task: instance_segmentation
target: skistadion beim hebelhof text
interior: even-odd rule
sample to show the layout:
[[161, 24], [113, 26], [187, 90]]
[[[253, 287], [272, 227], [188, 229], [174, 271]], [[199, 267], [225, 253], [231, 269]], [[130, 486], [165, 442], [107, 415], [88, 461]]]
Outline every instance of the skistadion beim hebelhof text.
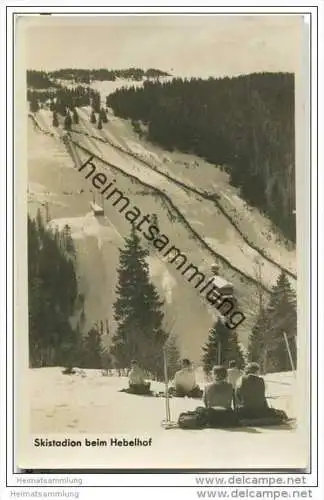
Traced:
[[116, 178], [108, 183], [107, 175], [104, 172], [98, 171], [92, 160], [95, 156], [91, 156], [87, 161], [77, 169], [86, 172], [85, 178], [91, 180], [92, 184], [105, 199], [113, 201], [112, 204], [119, 213], [123, 214], [126, 220], [133, 225], [133, 227], [143, 235], [146, 240], [152, 242], [152, 245], [171, 263], [175, 263], [176, 267], [187, 280], [188, 282], [192, 283], [199, 293], [204, 295], [209, 304], [215, 307], [225, 319], [225, 323], [228, 328], [233, 330], [245, 320], [245, 316], [241, 311], [235, 310], [235, 304], [231, 297], [227, 297], [220, 293], [219, 289], [215, 284], [215, 275], [207, 280], [204, 273], [201, 272], [198, 267], [189, 262], [185, 254], [178, 248], [172, 244], [167, 236], [161, 233], [157, 225], [151, 223], [149, 214], [143, 215], [140, 209], [136, 205], [131, 205], [130, 200], [121, 190], [116, 188]]

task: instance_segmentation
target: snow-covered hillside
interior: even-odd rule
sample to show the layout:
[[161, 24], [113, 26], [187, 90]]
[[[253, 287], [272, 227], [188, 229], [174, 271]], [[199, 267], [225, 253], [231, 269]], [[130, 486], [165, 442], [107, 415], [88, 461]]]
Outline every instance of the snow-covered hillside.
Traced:
[[[93, 195], [90, 191], [89, 181], [83, 178], [75, 168], [72, 159], [67, 153], [64, 145], [53, 138], [33, 129], [33, 125], [29, 124], [29, 201], [29, 212], [34, 216], [38, 207], [46, 215], [45, 203], [47, 203], [51, 226], [61, 228], [68, 224], [75, 242], [77, 252], [78, 274], [81, 292], [85, 294], [85, 310], [87, 321], [87, 326], [91, 326], [95, 321], [108, 319], [113, 334], [114, 328], [112, 307], [115, 300], [115, 285], [117, 277], [116, 269], [118, 264], [119, 250], [124, 244], [124, 239], [130, 232], [129, 223], [123, 219], [117, 211], [112, 209], [103, 217], [95, 217], [89, 210]], [[190, 284], [186, 286], [183, 278], [174, 266], [164, 264], [157, 252], [149, 257], [149, 262], [152, 279], [160, 291], [161, 296], [166, 299], [166, 325], [175, 322], [174, 329], [178, 335], [183, 354], [199, 361], [201, 345], [207, 335], [212, 319], [204, 304]], [[144, 206], [144, 210], [148, 212], [153, 209], [157, 213], [164, 209], [156, 200], [142, 194], [138, 186], [124, 180], [123, 185], [125, 192], [134, 196], [134, 203], [138, 200], [139, 206]], [[110, 343], [111, 337], [104, 342]]]
[[[157, 214], [161, 232], [188, 257], [188, 261], [197, 266], [206, 276], [210, 276], [211, 266], [215, 261], [219, 264], [221, 276], [233, 284], [239, 308], [247, 318], [237, 330], [240, 341], [245, 345], [254, 323], [258, 302], [258, 285], [255, 280], [257, 262], [261, 264], [263, 286], [269, 290], [276, 280], [282, 267], [290, 273], [292, 286], [296, 288], [295, 269], [295, 250], [286, 246], [271, 226], [269, 221], [256, 210], [248, 207], [229, 184], [227, 174], [196, 157], [175, 152], [168, 153], [139, 139], [128, 122], [109, 114], [109, 122], [100, 130], [89, 121], [89, 108], [78, 109], [79, 125], [73, 125], [70, 144], [67, 149], [60, 138], [63, 128], [55, 129], [51, 122], [51, 112], [41, 109], [36, 116], [41, 128], [53, 135], [46, 135], [29, 123], [28, 150], [29, 172], [29, 212], [35, 214], [36, 208], [47, 204], [52, 226], [63, 227], [66, 223], [70, 226], [77, 249], [80, 286], [86, 298], [86, 314], [89, 324], [101, 319], [108, 319], [111, 323], [119, 250], [130, 230], [130, 225], [108, 201], [98, 199], [104, 204], [105, 216], [96, 217], [90, 212], [90, 202], [98, 196], [92, 184], [75, 167], [84, 163], [93, 153], [98, 171], [104, 172], [110, 180], [115, 179], [116, 185], [143, 214]], [[172, 264], [168, 263], [148, 242], [143, 240], [151, 254], [149, 260], [151, 277], [165, 301], [166, 323], [173, 326], [173, 331], [178, 337], [182, 354], [200, 362], [201, 348], [217, 313]], [[205, 196], [212, 192], [217, 195], [217, 203]]]
[[[101, 94], [101, 100], [104, 106], [106, 102], [106, 97], [111, 94], [117, 90], [122, 88], [133, 87], [142, 87], [147, 78], [137, 81], [129, 79], [117, 78], [115, 81], [107, 81], [93, 80], [90, 85], [91, 88]], [[84, 84], [76, 83], [70, 80], [57, 80], [57, 82], [67, 88], [75, 88], [78, 86], [88, 87], [88, 84]], [[164, 82], [169, 81], [173, 79], [173, 77], [159, 77], [159, 81]]]
[[[305, 467], [307, 460], [307, 449], [297, 429], [279, 428], [246, 428], [231, 430], [219, 430], [185, 431], [178, 429], [165, 430], [160, 426], [164, 416], [165, 399], [161, 398], [151, 398], [120, 393], [119, 390], [127, 385], [127, 379], [123, 377], [103, 377], [98, 370], [84, 370], [84, 377], [80, 373], [70, 376], [63, 375], [60, 368], [42, 368], [29, 370], [28, 379], [29, 392], [28, 397], [31, 402], [31, 433], [36, 436], [46, 435], [50, 440], [56, 436], [78, 439], [78, 435], [104, 439], [104, 435], [137, 436], [148, 436], [153, 438], [152, 450], [135, 449], [130, 453], [114, 452], [110, 449], [97, 449], [89, 453], [82, 450], [83, 457], [91, 466], [116, 467], [206, 467], [215, 468], [256, 467]], [[291, 417], [296, 416], [294, 378], [291, 373], [270, 375], [266, 377], [267, 393], [272, 397], [269, 401], [271, 405], [286, 410]], [[180, 412], [195, 408], [201, 402], [188, 399], [174, 398], [170, 400], [172, 420], [176, 420]], [[79, 455], [80, 451], [67, 450], [67, 454], [60, 453], [60, 466], [78, 466]], [[51, 448], [42, 452], [42, 467], [47, 463], [53, 463], [58, 452]], [[32, 461], [39, 461], [40, 451], [30, 446], [29, 469]], [[152, 389], [163, 390], [163, 384], [152, 382]], [[203, 387], [204, 381], [200, 379], [199, 384]], [[241, 453], [237, 448], [238, 437]]]

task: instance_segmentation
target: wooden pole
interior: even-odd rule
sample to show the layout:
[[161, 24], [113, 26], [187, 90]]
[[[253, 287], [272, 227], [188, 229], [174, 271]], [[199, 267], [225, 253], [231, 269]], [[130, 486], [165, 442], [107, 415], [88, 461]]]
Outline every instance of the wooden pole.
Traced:
[[175, 322], [175, 318], [174, 318], [171, 326], [168, 328], [169, 332], [169, 336], [165, 343], [163, 347], [163, 360], [164, 368], [165, 390], [165, 409], [166, 417], [164, 421], [162, 422], [162, 426], [166, 429], [170, 429], [178, 426], [177, 425], [176, 423], [171, 421], [170, 400], [169, 394], [168, 379], [168, 373], [167, 350], [167, 342], [171, 334]]
[[166, 349], [164, 346], [163, 350], [164, 368], [165, 388], [165, 405], [166, 417], [166, 421], [168, 424], [171, 420], [170, 405], [169, 401], [168, 386], [168, 377], [167, 362]]
[[295, 376], [296, 376], [294, 363], [293, 360], [289, 344], [286, 332], [283, 332], [283, 336], [285, 341], [285, 343], [289, 358], [291, 366], [291, 368]]
[[267, 357], [267, 345], [264, 346], [263, 357], [263, 374], [266, 374], [267, 372], [266, 373]]
[[166, 354], [166, 349], [164, 346], [163, 351], [163, 355], [164, 373], [165, 393], [165, 422], [167, 423], [171, 422], [170, 402], [169, 397], [169, 393], [168, 372], [168, 366]]

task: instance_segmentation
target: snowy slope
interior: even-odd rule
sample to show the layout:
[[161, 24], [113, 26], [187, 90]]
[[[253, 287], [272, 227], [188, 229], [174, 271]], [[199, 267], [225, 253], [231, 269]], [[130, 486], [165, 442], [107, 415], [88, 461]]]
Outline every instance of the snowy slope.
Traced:
[[[95, 321], [108, 319], [113, 334], [114, 329], [112, 305], [115, 299], [114, 293], [117, 276], [116, 271], [119, 255], [119, 248], [124, 247], [124, 238], [129, 234], [130, 226], [115, 209], [109, 210], [106, 217], [95, 217], [89, 211], [93, 195], [90, 191], [91, 186], [74, 167], [71, 157], [67, 153], [62, 143], [33, 129], [32, 123], [29, 127], [29, 175], [30, 189], [34, 188], [33, 197], [29, 204], [29, 212], [34, 216], [39, 206], [46, 215], [44, 203], [48, 203], [48, 210], [52, 226], [62, 227], [66, 224], [70, 225], [77, 251], [77, 269], [81, 291], [85, 294], [85, 311], [88, 322], [86, 326], [92, 325]], [[166, 324], [174, 323], [174, 332], [178, 334], [183, 355], [192, 357], [198, 361], [201, 355], [201, 346], [214, 319], [206, 309], [206, 305], [191, 285], [186, 283], [173, 264], [166, 265], [156, 252], [150, 256], [149, 263], [153, 281], [160, 291], [161, 297], [166, 298]], [[143, 212], [162, 212], [163, 208], [158, 201], [144, 195], [139, 187], [123, 179], [123, 189], [133, 197], [135, 203], [143, 207]], [[197, 262], [201, 261], [199, 247], [195, 251]], [[64, 160], [57, 161], [57, 157], [65, 152]], [[36, 192], [35, 186], [39, 188]]]
[[233, 219], [235, 223], [239, 228], [256, 247], [261, 249], [269, 256], [292, 272], [296, 274], [296, 252], [292, 245], [285, 242], [273, 226], [268, 218], [261, 214], [258, 210], [251, 207], [237, 194], [237, 190], [229, 184], [228, 175], [213, 165], [196, 156], [177, 152], [166, 152], [162, 149], [138, 137], [134, 132], [129, 122], [124, 120], [115, 118], [109, 125], [105, 126], [112, 135], [115, 131], [131, 152], [148, 162], [156, 169], [167, 174], [191, 187], [198, 187], [202, 190], [216, 193], [220, 204]]
[[[90, 139], [86, 138], [87, 144], [91, 151], [96, 152], [100, 150], [99, 156], [106, 158], [127, 172], [134, 175], [141, 180], [161, 189], [171, 197], [174, 202], [183, 212], [187, 219], [213, 249], [252, 277], [255, 277], [255, 262], [258, 258], [262, 265], [264, 283], [270, 287], [274, 284], [280, 271], [278, 267], [264, 258], [257, 250], [247, 243], [229, 221], [211, 201], [204, 200], [202, 205], [201, 198], [193, 193], [186, 190], [165, 176], [161, 175], [160, 170], [172, 175], [174, 166], [170, 161], [166, 172], [162, 152], [158, 161], [155, 157], [143, 155], [151, 164], [151, 168], [143, 163], [115, 148], [110, 144], [104, 144], [100, 141], [92, 140], [92, 146], [89, 146]], [[284, 246], [278, 247], [278, 243], [273, 241], [275, 235], [266, 227], [262, 227], [259, 220], [253, 223], [253, 219], [242, 200], [230, 190], [228, 183], [214, 166], [209, 165], [209, 168], [204, 168], [204, 174], [195, 185], [203, 191], [207, 186], [214, 185], [214, 191], [222, 193], [222, 205], [227, 206], [224, 200], [230, 200], [232, 205], [228, 211], [235, 219], [244, 223], [238, 223], [250, 237], [253, 243], [258, 243], [257, 247], [270, 254], [279, 264], [286, 265], [289, 270], [295, 272], [295, 255], [293, 251], [289, 252]], [[85, 110], [80, 110], [81, 120], [80, 125], [73, 128], [79, 131], [85, 130], [95, 137], [106, 138], [113, 144], [120, 146], [114, 139], [118, 131], [111, 135], [110, 130], [115, 126], [116, 118], [112, 124], [103, 124], [103, 130], [99, 130], [89, 122], [90, 109], [86, 109], [87, 115], [85, 120]], [[254, 234], [259, 234], [267, 236], [267, 243], [255, 242]], [[118, 133], [124, 143], [130, 145], [125, 132], [119, 126]], [[190, 176], [191, 168], [186, 169], [185, 180], [189, 178], [189, 186], [193, 185]], [[77, 141], [82, 143], [85, 138], [76, 136]], [[219, 177], [217, 186], [212, 180]], [[138, 147], [134, 154], [138, 155]], [[236, 217], [239, 211], [240, 217]], [[291, 283], [295, 286], [295, 280]], [[258, 226], [258, 233], [255, 226]], [[194, 167], [194, 172], [198, 169]], [[250, 227], [245, 227], [248, 223]], [[139, 145], [143, 150], [143, 146]]]
[[[158, 214], [159, 224], [162, 233], [166, 234], [171, 242], [187, 255], [189, 261], [198, 267], [209, 278], [211, 265], [215, 262], [213, 251], [225, 260], [219, 262], [221, 276], [233, 283], [239, 310], [244, 312], [246, 319], [237, 330], [240, 341], [245, 345], [254, 323], [258, 300], [258, 290], [254, 282], [256, 271], [255, 260], [260, 258], [264, 285], [269, 288], [275, 281], [280, 271], [281, 264], [294, 271], [294, 251], [286, 249], [272, 232], [269, 247], [253, 236], [266, 231], [262, 225], [265, 221], [264, 217], [244, 207], [244, 203], [230, 187], [226, 175], [213, 166], [204, 163], [204, 175], [199, 174], [197, 166], [199, 159], [185, 155], [166, 153], [139, 140], [132, 132], [128, 124], [116, 117], [109, 116], [109, 123], [99, 130], [89, 122], [89, 108], [79, 109], [80, 121], [79, 126], [73, 125], [71, 157], [59, 137], [50, 137], [30, 126], [28, 143], [29, 167], [30, 212], [35, 213], [36, 207], [47, 202], [53, 223], [60, 226], [68, 223], [71, 227], [78, 251], [79, 270], [82, 289], [86, 296], [86, 312], [90, 324], [100, 319], [111, 319], [119, 251], [130, 230], [130, 224], [105, 200], [105, 217], [95, 218], [89, 214], [90, 202], [97, 195], [90, 181], [86, 179], [74, 168], [87, 160], [92, 153], [96, 155], [95, 165], [111, 180], [115, 178], [117, 186], [143, 214]], [[217, 313], [176, 268], [174, 264], [169, 264], [143, 237], [143, 243], [151, 253], [149, 262], [151, 276], [165, 302], [166, 324], [174, 324], [174, 333], [178, 336], [182, 353], [198, 362], [201, 356], [201, 348]], [[270, 252], [274, 262], [268, 260], [244, 239], [230, 221], [214, 204], [180, 185], [174, 179], [205, 192], [217, 183], [221, 196], [236, 200], [235, 210], [241, 209], [242, 227], [256, 246]], [[43, 128], [52, 133], [50, 113], [44, 109], [38, 113]], [[197, 239], [195, 232], [206, 243], [204, 248]], [[133, 148], [138, 158], [126, 153]], [[119, 168], [108, 167], [105, 161]], [[172, 202], [173, 206], [165, 199], [164, 194]], [[104, 202], [97, 197], [96, 203]], [[140, 158], [145, 158], [146, 166]]]
[[[31, 433], [35, 436], [45, 435], [50, 439], [55, 436], [67, 436], [77, 440], [78, 435], [104, 438], [105, 435], [128, 437], [135, 436], [150, 436], [154, 439], [151, 451], [136, 449], [133, 454], [96, 449], [96, 453], [85, 453], [85, 459], [90, 465], [136, 467], [231, 467], [302, 467], [306, 465], [307, 449], [298, 430], [267, 428], [236, 429], [231, 431], [206, 429], [202, 431], [164, 430], [161, 426], [161, 422], [164, 418], [164, 399], [141, 397], [117, 392], [127, 384], [127, 379], [123, 377], [103, 377], [98, 370], [85, 370], [85, 378], [79, 375], [63, 376], [60, 368], [29, 369], [29, 394], [31, 409]], [[294, 416], [294, 391], [291, 374], [274, 374], [267, 377], [268, 394], [276, 396], [275, 406], [287, 410], [290, 416]], [[195, 408], [200, 402], [186, 399], [174, 398], [170, 401], [172, 418], [176, 420], [180, 412]], [[73, 467], [77, 467], [78, 462], [81, 458], [80, 451], [71, 451], [65, 455], [60, 454], [61, 465], [74, 461]], [[43, 460], [55, 460], [55, 450], [51, 449], [43, 455]], [[30, 448], [29, 462], [38, 459], [37, 450]], [[163, 389], [163, 385], [152, 381], [153, 390]], [[243, 454], [237, 452], [238, 437]], [[276, 437], [274, 448], [273, 442]]]

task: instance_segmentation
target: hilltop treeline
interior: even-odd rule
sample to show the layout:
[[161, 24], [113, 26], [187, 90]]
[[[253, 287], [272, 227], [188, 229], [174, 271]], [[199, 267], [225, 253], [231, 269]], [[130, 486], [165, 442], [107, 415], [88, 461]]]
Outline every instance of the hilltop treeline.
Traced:
[[31, 87], [37, 89], [58, 88], [61, 86], [60, 85], [52, 80], [48, 73], [44, 72], [45, 71], [31, 70], [27, 70], [27, 87]]
[[170, 75], [167, 73], [158, 69], [152, 68], [145, 70], [138, 68], [119, 69], [115, 70], [102, 68], [100, 69], [84, 69], [66, 68], [48, 72], [33, 70], [27, 70], [27, 85], [31, 87], [40, 88], [46, 88], [52, 86], [56, 86], [52, 82], [53, 79], [71, 80], [82, 83], [89, 83], [93, 80], [108, 81], [114, 81], [118, 78], [139, 81], [145, 78], [151, 78], [153, 79]]
[[51, 102], [51, 107], [52, 111], [56, 111], [64, 116], [65, 116], [67, 108], [71, 110], [77, 107], [87, 106], [92, 105], [94, 109], [98, 112], [100, 111], [100, 93], [88, 87], [79, 86], [71, 89], [65, 88], [59, 88], [54, 92], [50, 90], [47, 91], [27, 90], [27, 99], [30, 104], [30, 110], [34, 112], [38, 111], [40, 104], [50, 100]]
[[92, 80], [110, 81], [114, 81], [118, 78], [139, 81], [146, 77], [147, 78], [157, 78], [165, 76], [169, 76], [169, 74], [158, 69], [152, 68], [145, 70], [138, 68], [133, 68], [113, 70], [104, 68], [87, 70], [88, 69], [74, 69], [69, 68], [65, 69], [50, 72], [49, 75], [52, 78], [82, 81], [88, 83]]
[[295, 241], [295, 217], [293, 213], [295, 206], [294, 110], [294, 75], [285, 73], [262, 73], [230, 78], [204, 80], [200, 79], [183, 80], [175, 79], [169, 82], [145, 82], [142, 88], [122, 88], [107, 97], [107, 106], [112, 107], [115, 113], [122, 117], [141, 121], [148, 125], [148, 139], [170, 150], [176, 149], [198, 155], [215, 164], [225, 166], [229, 174], [231, 183], [240, 189], [241, 194], [247, 201], [267, 214], [288, 239]]

